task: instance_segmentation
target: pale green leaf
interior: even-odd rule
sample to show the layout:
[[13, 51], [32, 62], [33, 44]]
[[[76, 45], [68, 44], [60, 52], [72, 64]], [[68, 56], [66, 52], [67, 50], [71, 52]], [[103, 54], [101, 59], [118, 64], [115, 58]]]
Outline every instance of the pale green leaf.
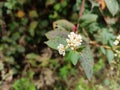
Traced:
[[50, 47], [57, 50], [58, 45], [61, 44], [66, 45], [67, 43], [65, 38], [58, 36], [46, 42], [45, 43]]
[[117, 0], [105, 0], [106, 5], [110, 13], [114, 16], [116, 15], [119, 10], [119, 6]]
[[85, 14], [85, 16], [84, 14], [80, 20], [80, 26], [83, 27], [84, 27], [94, 22], [96, 22], [96, 21], [98, 17], [96, 14]]
[[70, 31], [72, 31], [73, 27], [74, 29], [74, 24], [64, 19], [60, 20], [58, 20], [54, 22], [53, 23], [53, 28], [55, 29], [59, 28], [64, 29]]
[[113, 59], [114, 57], [114, 54], [112, 50], [107, 50], [106, 54], [107, 56], [108, 61], [110, 64]]
[[70, 33], [68, 31], [64, 30], [55, 29], [55, 30], [50, 31], [46, 33], [46, 37], [49, 39], [55, 38], [56, 36], [60, 36], [66, 38], [68, 37], [66, 36]]

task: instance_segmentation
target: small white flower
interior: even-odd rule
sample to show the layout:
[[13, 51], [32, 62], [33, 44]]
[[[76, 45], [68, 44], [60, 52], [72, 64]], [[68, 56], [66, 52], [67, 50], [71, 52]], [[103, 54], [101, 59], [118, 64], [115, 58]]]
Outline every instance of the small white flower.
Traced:
[[59, 52], [59, 54], [65, 56], [65, 48], [63, 44], [59, 44], [59, 46], [57, 48]]
[[118, 45], [119, 43], [118, 39], [117, 41], [116, 39], [113, 43], [114, 45]]
[[118, 56], [115, 52], [114, 56], [117, 57]]

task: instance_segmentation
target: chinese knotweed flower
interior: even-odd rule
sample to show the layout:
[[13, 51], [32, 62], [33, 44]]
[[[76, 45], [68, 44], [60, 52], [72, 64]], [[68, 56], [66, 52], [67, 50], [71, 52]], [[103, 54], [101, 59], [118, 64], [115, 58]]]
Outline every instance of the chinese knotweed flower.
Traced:
[[75, 48], [81, 45], [82, 39], [81, 35], [77, 34], [73, 32], [72, 32], [68, 35], [68, 39], [66, 39], [67, 43], [67, 46], [73, 50], [77, 49]]
[[59, 46], [57, 48], [59, 52], [59, 54], [64, 56], [65, 54], [65, 50], [69, 48], [72, 50], [76, 50], [76, 48], [77, 48], [81, 45], [82, 41], [82, 39], [81, 35], [77, 34], [73, 32], [69, 32], [71, 33], [69, 34], [67, 40], [66, 38], [67, 45], [65, 47], [63, 44], [59, 44]]

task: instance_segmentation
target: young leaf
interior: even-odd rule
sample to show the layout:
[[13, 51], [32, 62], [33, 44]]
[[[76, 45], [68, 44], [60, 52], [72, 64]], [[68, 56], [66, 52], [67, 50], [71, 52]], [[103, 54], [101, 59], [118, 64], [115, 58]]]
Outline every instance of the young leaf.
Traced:
[[74, 24], [73, 24], [70, 22], [64, 19], [62, 20], [58, 20], [54, 22], [53, 23], [53, 28], [55, 29], [60, 27], [66, 29], [68, 31], [72, 31], [73, 27], [74, 29]]
[[66, 45], [67, 43], [65, 38], [58, 36], [54, 38], [50, 40], [49, 40], [46, 42], [45, 43], [50, 47], [57, 50], [57, 46], [60, 44]]
[[85, 14], [85, 16], [84, 14], [80, 20], [80, 26], [83, 27], [84, 27], [96, 21], [98, 17], [96, 14]]
[[68, 31], [64, 30], [55, 29], [55, 30], [50, 31], [46, 33], [46, 37], [49, 39], [52, 39], [56, 37], [56, 36], [60, 36], [66, 38], [68, 37], [66, 36], [70, 33]]
[[90, 80], [93, 74], [93, 60], [92, 53], [91, 53], [89, 45], [86, 45], [86, 48], [84, 48], [82, 53], [81, 54], [80, 59], [81, 65], [83, 68], [86, 75], [89, 80]]
[[107, 56], [108, 61], [110, 64], [113, 59], [114, 57], [114, 54], [112, 50], [107, 50], [106, 54]]
[[80, 57], [80, 53], [76, 51], [71, 50], [69, 53], [67, 60], [68, 59], [74, 64], [72, 65], [76, 65]]
[[108, 9], [113, 16], [115, 16], [115, 13], [116, 15], [119, 10], [119, 6], [117, 0], [105, 0], [106, 5]]

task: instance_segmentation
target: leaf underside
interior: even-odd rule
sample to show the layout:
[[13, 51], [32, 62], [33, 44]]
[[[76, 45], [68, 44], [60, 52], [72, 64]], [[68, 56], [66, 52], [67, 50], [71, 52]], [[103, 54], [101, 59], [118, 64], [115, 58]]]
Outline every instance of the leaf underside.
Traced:
[[92, 54], [90, 50], [90, 46], [88, 45], [86, 45], [86, 48], [82, 51], [80, 59], [81, 65], [83, 68], [86, 75], [89, 81], [92, 77], [93, 73], [93, 58]]
[[55, 29], [55, 30], [50, 31], [46, 33], [46, 37], [49, 39], [52, 39], [56, 37], [56, 36], [60, 36], [66, 38], [68, 37], [66, 36], [70, 33], [68, 31], [64, 30]]

